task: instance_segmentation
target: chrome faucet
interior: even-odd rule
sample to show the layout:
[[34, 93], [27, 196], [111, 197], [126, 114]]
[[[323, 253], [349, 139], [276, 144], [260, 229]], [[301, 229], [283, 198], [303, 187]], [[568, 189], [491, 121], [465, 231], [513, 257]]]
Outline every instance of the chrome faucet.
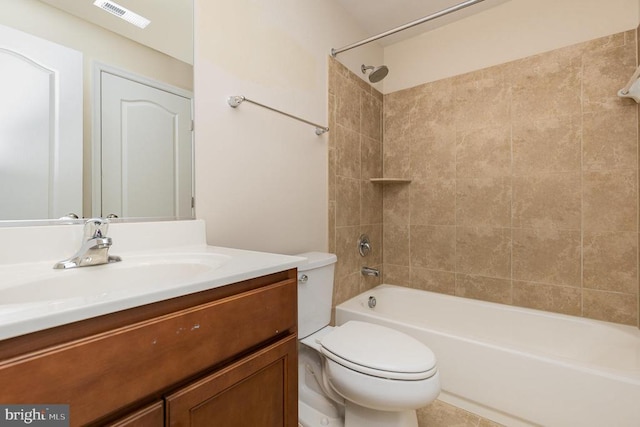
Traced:
[[368, 267], [364, 266], [366, 267], [362, 267], [361, 271], [362, 275], [366, 276], [370, 276], [379, 277], [380, 275], [380, 271], [377, 269], [372, 268]]
[[83, 239], [82, 245], [75, 255], [54, 265], [53, 269], [62, 269], [91, 266], [122, 261], [119, 256], [109, 255], [108, 251], [112, 244], [112, 239], [106, 236], [108, 228], [108, 220], [100, 218], [93, 218], [86, 221], [84, 226]]

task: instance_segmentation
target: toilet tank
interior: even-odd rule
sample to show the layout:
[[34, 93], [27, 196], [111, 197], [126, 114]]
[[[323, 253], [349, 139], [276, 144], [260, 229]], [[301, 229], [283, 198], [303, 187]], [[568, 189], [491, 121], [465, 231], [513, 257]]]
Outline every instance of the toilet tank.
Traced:
[[319, 252], [309, 252], [296, 255], [307, 258], [307, 262], [298, 267], [298, 338], [301, 339], [321, 329], [330, 324], [334, 279], [334, 271], [337, 258], [334, 254]]

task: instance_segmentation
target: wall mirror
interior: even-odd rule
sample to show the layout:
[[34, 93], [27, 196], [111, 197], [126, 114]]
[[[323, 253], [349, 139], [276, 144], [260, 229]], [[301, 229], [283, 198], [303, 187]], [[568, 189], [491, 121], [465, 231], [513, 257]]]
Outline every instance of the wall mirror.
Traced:
[[[34, 221], [55, 220], [73, 213], [79, 217], [106, 216], [128, 219], [193, 219], [193, 0], [123, 0], [96, 2], [92, 0], [3, 0], [0, 7], [0, 89], [5, 94], [0, 103], [0, 226], [30, 224]], [[125, 21], [131, 11], [151, 21], [144, 29]]]

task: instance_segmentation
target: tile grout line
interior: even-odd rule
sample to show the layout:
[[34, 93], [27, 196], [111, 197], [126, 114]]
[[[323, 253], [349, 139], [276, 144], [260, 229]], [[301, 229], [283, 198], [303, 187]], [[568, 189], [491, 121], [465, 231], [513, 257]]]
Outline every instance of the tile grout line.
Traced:
[[580, 106], [581, 110], [580, 119], [580, 289], [580, 314], [583, 318], [585, 313], [584, 306], [584, 101], [584, 52], [581, 53], [580, 82]]

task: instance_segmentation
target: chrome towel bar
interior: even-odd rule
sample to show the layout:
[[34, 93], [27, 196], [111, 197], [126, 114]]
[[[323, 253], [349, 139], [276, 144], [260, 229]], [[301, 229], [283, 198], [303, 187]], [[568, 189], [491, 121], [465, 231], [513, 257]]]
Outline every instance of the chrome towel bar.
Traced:
[[240, 95], [236, 96], [232, 96], [228, 97], [227, 101], [229, 105], [233, 108], [237, 108], [242, 102], [248, 102], [272, 111], [286, 116], [304, 123], [314, 126], [316, 135], [321, 135], [329, 131], [328, 127], [320, 125], [282, 111], [257, 102]]

